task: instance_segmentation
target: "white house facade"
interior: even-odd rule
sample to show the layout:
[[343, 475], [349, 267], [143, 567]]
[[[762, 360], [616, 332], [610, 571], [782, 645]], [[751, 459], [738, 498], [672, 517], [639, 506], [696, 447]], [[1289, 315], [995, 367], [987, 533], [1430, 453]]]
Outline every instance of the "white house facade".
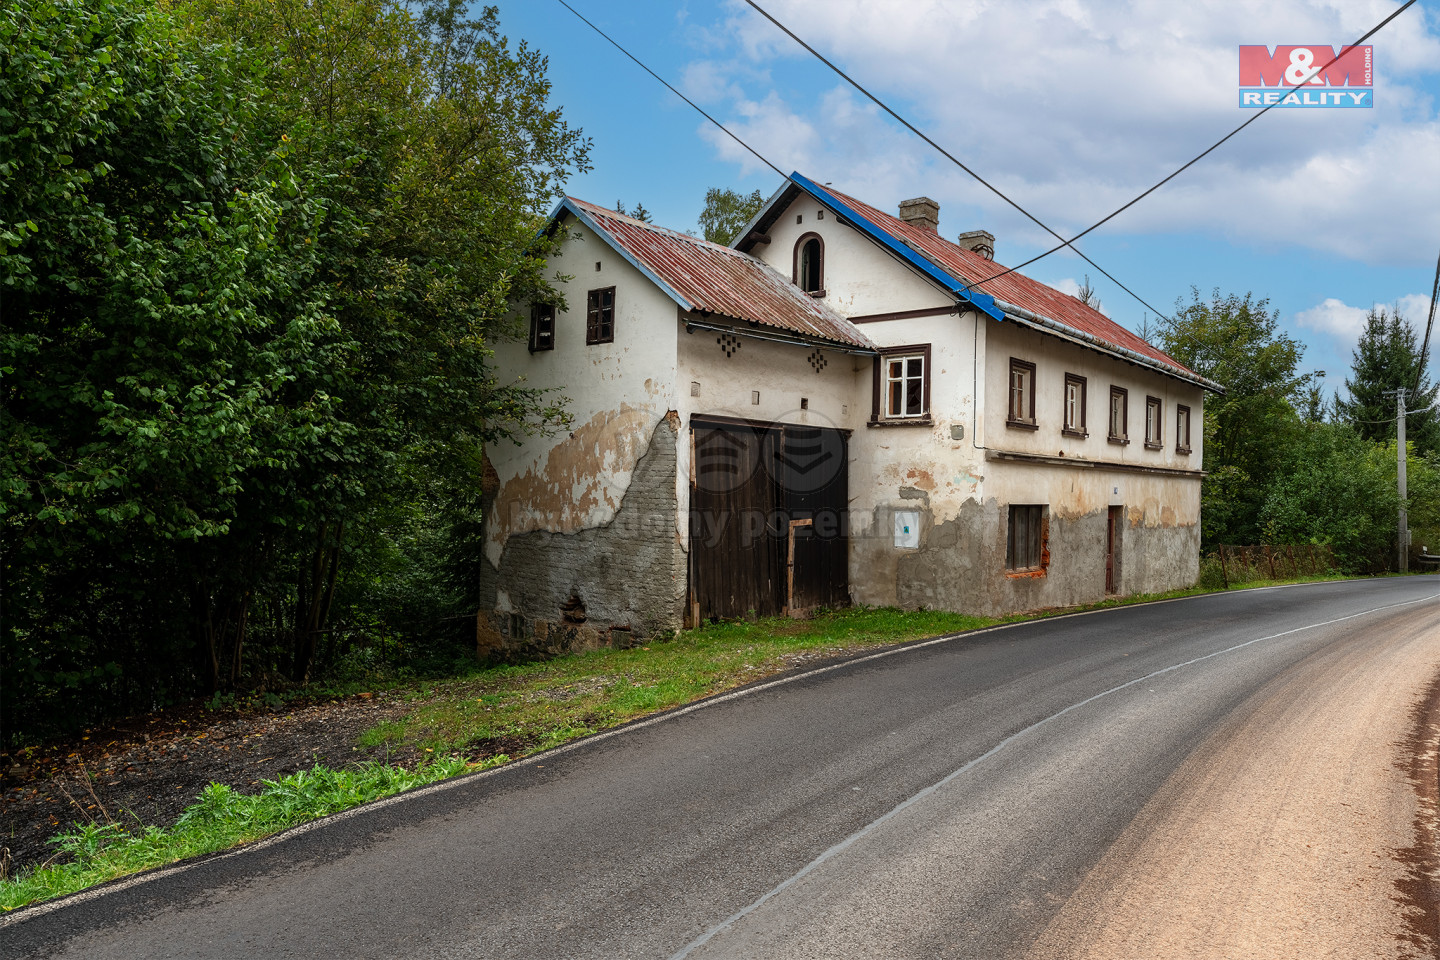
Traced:
[[939, 237], [937, 205], [920, 197], [891, 216], [795, 173], [728, 249], [567, 198], [551, 219], [565, 237], [551, 265], [564, 306], [526, 305], [530, 337], [496, 347], [499, 369], [567, 396], [574, 424], [566, 433], [488, 449], [485, 555], [478, 633], [482, 652], [553, 653], [639, 638], [717, 617], [784, 614], [855, 603], [995, 614], [1189, 585], [1197, 578], [1204, 392], [1219, 389], [1076, 299], [1015, 273], [972, 287], [1002, 269], [992, 261], [994, 239], [979, 230], [952, 242]]

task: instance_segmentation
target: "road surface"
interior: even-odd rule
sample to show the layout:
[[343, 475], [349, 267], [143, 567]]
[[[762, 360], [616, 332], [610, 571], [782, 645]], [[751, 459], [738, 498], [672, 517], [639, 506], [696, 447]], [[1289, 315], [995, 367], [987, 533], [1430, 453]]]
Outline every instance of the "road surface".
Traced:
[[136, 957], [905, 958], [1421, 957], [1434, 955], [1435, 740], [1440, 736], [1440, 578], [1417, 577], [1285, 587], [1137, 606], [1024, 624], [887, 651], [751, 688], [487, 773], [351, 812], [253, 848], [0, 919], [0, 956]]

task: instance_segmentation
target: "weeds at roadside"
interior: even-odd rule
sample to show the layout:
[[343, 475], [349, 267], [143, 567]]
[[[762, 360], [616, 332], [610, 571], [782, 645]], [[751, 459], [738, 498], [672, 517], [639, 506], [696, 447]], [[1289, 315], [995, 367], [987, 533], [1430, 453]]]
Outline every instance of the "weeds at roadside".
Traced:
[[220, 851], [263, 838], [293, 826], [419, 786], [508, 761], [502, 753], [477, 766], [457, 757], [441, 757], [410, 769], [367, 762], [349, 770], [334, 770], [319, 766], [272, 781], [265, 781], [259, 794], [241, 794], [224, 785], [211, 783], [170, 829], [146, 827], [134, 832], [115, 822], [83, 824], [52, 839], [58, 857], [68, 855], [68, 862], [42, 866], [0, 882], [0, 909], [8, 911], [33, 902], [61, 896], [126, 875], [158, 867], [189, 857]]

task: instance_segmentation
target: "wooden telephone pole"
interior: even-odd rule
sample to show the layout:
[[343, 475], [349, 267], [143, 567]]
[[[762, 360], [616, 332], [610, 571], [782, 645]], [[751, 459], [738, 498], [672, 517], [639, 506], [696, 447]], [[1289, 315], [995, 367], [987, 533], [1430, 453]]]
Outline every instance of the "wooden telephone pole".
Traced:
[[1398, 557], [1398, 570], [1402, 573], [1408, 572], [1409, 546], [1408, 518], [1406, 505], [1407, 489], [1406, 406], [1405, 407], [1406, 389], [1402, 387], [1389, 391], [1384, 391], [1384, 395], [1395, 395], [1397, 404], [1397, 479], [1399, 500], [1397, 553]]

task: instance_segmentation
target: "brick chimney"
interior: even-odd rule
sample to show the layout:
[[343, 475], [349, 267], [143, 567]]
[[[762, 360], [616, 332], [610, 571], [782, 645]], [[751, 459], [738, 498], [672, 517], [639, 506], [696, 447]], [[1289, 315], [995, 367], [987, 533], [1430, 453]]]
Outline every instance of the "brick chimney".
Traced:
[[903, 201], [899, 205], [898, 218], [907, 223], [933, 233], [938, 232], [938, 225], [939, 203], [927, 197], [920, 197]]
[[987, 231], [981, 230], [973, 230], [961, 234], [957, 239], [958, 245], [965, 249], [975, 252], [987, 260], [993, 260], [995, 237]]

